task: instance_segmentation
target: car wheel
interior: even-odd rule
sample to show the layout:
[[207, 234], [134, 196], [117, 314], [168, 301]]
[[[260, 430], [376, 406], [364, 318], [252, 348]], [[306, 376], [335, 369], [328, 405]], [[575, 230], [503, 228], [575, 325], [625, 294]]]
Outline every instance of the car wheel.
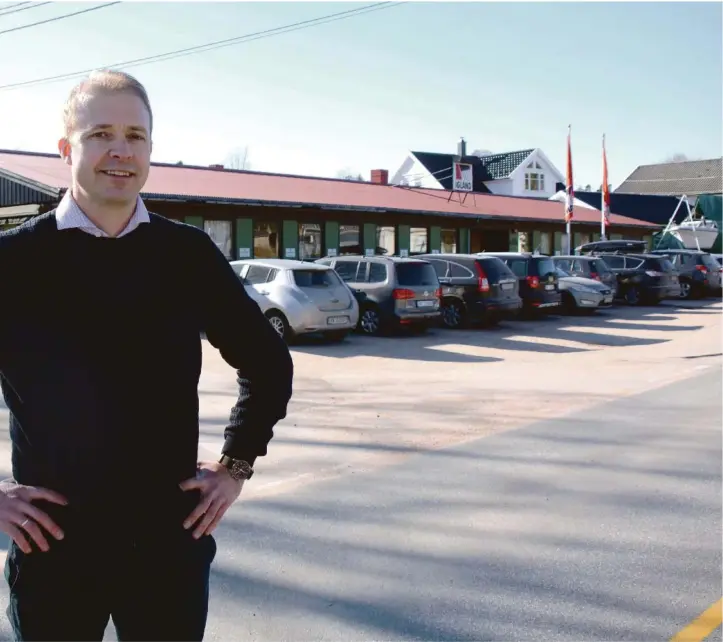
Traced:
[[625, 294], [624, 297], [627, 304], [633, 306], [639, 305], [640, 301], [640, 293], [637, 287], [633, 286], [628, 289]]
[[283, 340], [289, 341], [291, 337], [291, 331], [290, 326], [285, 316], [279, 310], [270, 310], [265, 315], [272, 327]]
[[690, 282], [686, 281], [681, 281], [679, 285], [680, 287], [679, 297], [682, 299], [688, 299], [692, 298], [693, 290]]
[[565, 313], [570, 314], [574, 314], [578, 311], [578, 307], [575, 300], [574, 296], [567, 292], [563, 292], [562, 299], [562, 308]]
[[442, 319], [444, 326], [450, 329], [461, 329], [465, 324], [465, 311], [462, 305], [456, 301], [450, 301], [443, 306], [442, 311]]
[[380, 334], [382, 325], [380, 315], [378, 309], [371, 306], [367, 306], [361, 312], [358, 325], [360, 331], [365, 334], [374, 336]]

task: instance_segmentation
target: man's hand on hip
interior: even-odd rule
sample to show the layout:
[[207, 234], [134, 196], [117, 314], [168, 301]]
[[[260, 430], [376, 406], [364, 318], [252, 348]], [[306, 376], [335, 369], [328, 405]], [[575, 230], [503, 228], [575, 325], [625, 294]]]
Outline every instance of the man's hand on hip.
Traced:
[[24, 553], [32, 553], [32, 548], [28, 540], [29, 535], [42, 551], [48, 551], [50, 546], [42, 530], [41, 526], [58, 540], [64, 539], [64, 533], [56, 523], [44, 512], [33, 505], [32, 501], [43, 500], [62, 505], [67, 505], [67, 499], [55, 491], [43, 488], [20, 485], [14, 482], [4, 481], [0, 483], [0, 530], [10, 536]]
[[243, 486], [243, 480], [234, 480], [224, 465], [216, 462], [200, 462], [196, 477], [183, 481], [180, 485], [181, 489], [185, 491], [196, 489], [200, 490], [201, 496], [199, 503], [184, 522], [184, 528], [189, 529], [201, 519], [194, 530], [193, 537], [198, 538], [213, 532], [231, 504], [238, 498]]

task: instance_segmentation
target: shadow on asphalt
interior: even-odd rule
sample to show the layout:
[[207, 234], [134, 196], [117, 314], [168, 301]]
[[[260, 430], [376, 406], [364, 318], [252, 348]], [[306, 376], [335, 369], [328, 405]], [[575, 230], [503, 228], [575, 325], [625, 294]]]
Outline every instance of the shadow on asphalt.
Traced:
[[667, 639], [707, 597], [698, 588], [709, 584], [720, 565], [720, 403], [709, 396], [713, 385], [693, 395], [698, 420], [690, 423], [690, 405], [670, 388], [562, 420], [543, 421], [533, 427], [456, 446], [384, 471], [305, 488], [289, 495], [249, 501], [226, 518], [218, 536], [220, 555], [213, 569], [212, 620], [227, 628], [240, 608], [253, 623], [242, 626], [249, 637], [276, 639], [279, 631], [266, 627], [278, 617], [292, 624], [300, 639], [352, 639], [492, 640]]
[[[336, 358], [367, 356], [409, 360], [448, 362], [482, 362], [500, 359], [495, 357], [465, 353], [492, 349], [513, 352], [572, 353], [610, 347], [622, 347], [660, 344], [670, 340], [665, 334], [699, 329], [704, 326], [693, 323], [673, 326], [665, 323], [679, 320], [679, 315], [683, 315], [683, 321], [694, 321], [695, 315], [722, 313], [718, 310], [708, 308], [720, 301], [707, 299], [700, 301], [680, 303], [664, 301], [661, 305], [636, 307], [618, 306], [588, 316], [546, 315], [539, 319], [506, 321], [495, 327], [483, 329], [448, 330], [443, 328], [433, 328], [424, 334], [399, 333], [391, 336], [367, 337], [353, 334], [340, 344], [330, 344], [320, 339], [307, 336], [291, 347], [292, 351]], [[638, 336], [639, 332], [660, 332], [661, 336], [655, 338]], [[459, 351], [450, 350], [450, 346], [455, 346]]]

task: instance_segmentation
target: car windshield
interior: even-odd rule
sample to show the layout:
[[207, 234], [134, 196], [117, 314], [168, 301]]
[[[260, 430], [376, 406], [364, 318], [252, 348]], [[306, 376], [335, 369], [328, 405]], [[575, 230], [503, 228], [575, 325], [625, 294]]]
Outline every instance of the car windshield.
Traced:
[[293, 270], [294, 279], [296, 284], [300, 287], [329, 287], [339, 285], [340, 281], [334, 270], [308, 270], [301, 269], [297, 270]]
[[546, 277], [549, 273], [555, 273], [555, 264], [553, 260], [549, 258], [543, 259], [538, 259], [538, 275], [542, 278]]
[[708, 268], [714, 270], [720, 269], [721, 265], [712, 255], [708, 254], [703, 254], [701, 257], [702, 264]]
[[438, 280], [436, 272], [432, 265], [428, 263], [418, 262], [410, 262], [408, 263], [400, 263], [396, 265], [397, 279], [399, 286], [438, 286]]
[[555, 271], [556, 275], [559, 277], [566, 277], [571, 276], [571, 274], [559, 266], [556, 266]]

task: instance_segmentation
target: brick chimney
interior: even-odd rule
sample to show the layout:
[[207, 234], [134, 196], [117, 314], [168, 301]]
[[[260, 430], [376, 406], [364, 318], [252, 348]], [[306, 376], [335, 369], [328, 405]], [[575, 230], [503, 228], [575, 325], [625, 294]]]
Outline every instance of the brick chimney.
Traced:
[[224, 169], [224, 165], [222, 164], [212, 164], [208, 166], [211, 169], [218, 170], [222, 170]]
[[371, 172], [371, 182], [374, 183], [384, 185], [388, 185], [389, 177], [389, 171], [385, 169], [372, 169]]

